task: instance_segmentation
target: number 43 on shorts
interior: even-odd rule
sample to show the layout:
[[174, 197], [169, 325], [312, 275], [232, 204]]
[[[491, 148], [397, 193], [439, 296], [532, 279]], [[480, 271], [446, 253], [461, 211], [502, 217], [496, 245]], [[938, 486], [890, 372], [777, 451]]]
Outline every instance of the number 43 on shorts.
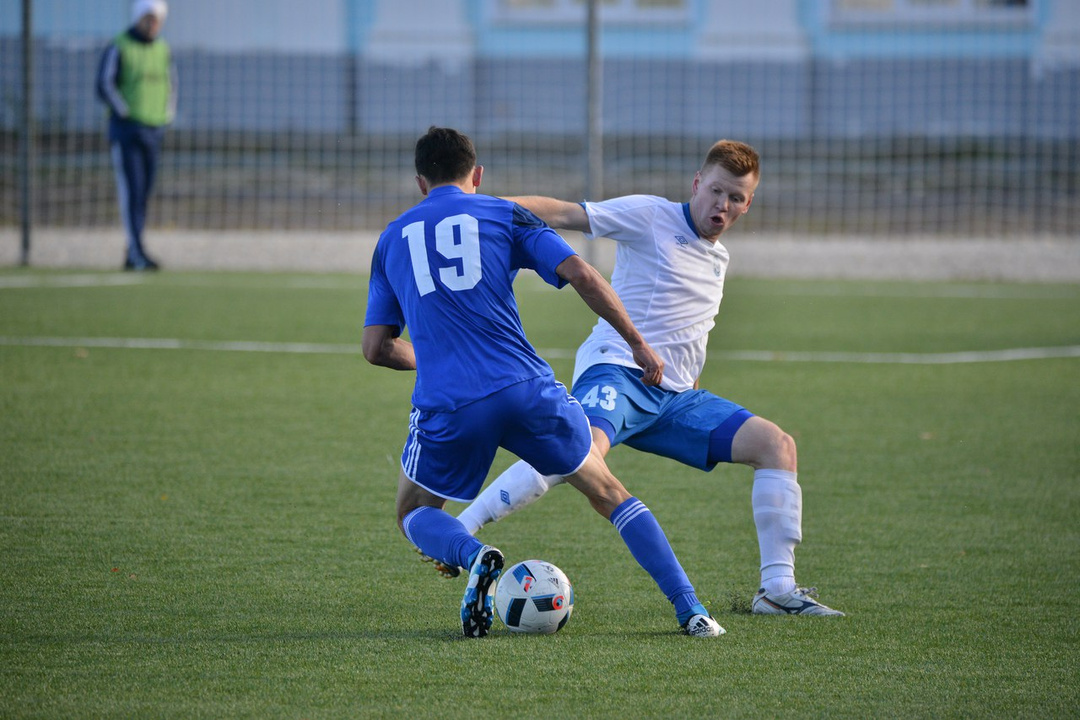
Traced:
[[618, 393], [616, 389], [607, 385], [604, 386], [594, 385], [578, 401], [583, 405], [594, 409], [598, 404], [604, 411], [613, 411], [616, 406], [616, 400]]

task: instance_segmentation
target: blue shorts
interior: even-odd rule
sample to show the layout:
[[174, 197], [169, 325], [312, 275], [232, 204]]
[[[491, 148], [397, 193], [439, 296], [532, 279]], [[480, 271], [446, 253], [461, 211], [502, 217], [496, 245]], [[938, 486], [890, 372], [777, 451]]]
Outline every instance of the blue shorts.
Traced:
[[[645, 385], [640, 381], [642, 371], [618, 365], [600, 364], [589, 368], [577, 379], [572, 392], [582, 405], [592, 425], [604, 431], [613, 446], [624, 443], [636, 449], [676, 460], [690, 466], [708, 471], [716, 466], [716, 457], [730, 463], [731, 441], [741, 425], [753, 415], [742, 406], [703, 390], [675, 392]], [[710, 441], [715, 430], [727, 450], [715, 453], [712, 463], [709, 457]]]
[[567, 475], [577, 471], [588, 457], [592, 442], [589, 423], [580, 404], [550, 375], [515, 384], [451, 412], [435, 412], [413, 409], [410, 418], [410, 431], [401, 458], [402, 469], [410, 480], [437, 496], [460, 502], [469, 502], [476, 497], [486, 478], [498, 448], [503, 447], [527, 462], [544, 475]]

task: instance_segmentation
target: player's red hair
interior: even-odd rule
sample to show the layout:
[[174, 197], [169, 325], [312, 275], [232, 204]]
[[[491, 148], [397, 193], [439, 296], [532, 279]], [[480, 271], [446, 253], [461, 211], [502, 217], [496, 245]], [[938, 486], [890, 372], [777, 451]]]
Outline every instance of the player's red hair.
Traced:
[[716, 142], [709, 150], [702, 165], [702, 171], [713, 165], [719, 165], [738, 178], [751, 174], [759, 176], [759, 155], [753, 147], [738, 141], [723, 139]]

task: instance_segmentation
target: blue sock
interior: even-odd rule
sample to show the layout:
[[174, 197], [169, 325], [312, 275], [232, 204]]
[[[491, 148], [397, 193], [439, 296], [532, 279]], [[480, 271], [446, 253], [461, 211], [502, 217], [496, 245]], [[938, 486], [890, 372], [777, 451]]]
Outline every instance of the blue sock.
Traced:
[[637, 498], [631, 497], [615, 509], [610, 519], [636, 560], [651, 576], [674, 607], [680, 624], [685, 623], [701, 605], [695, 593], [694, 588], [677, 559], [661, 527], [647, 507]]
[[483, 546], [481, 542], [471, 535], [458, 520], [444, 511], [437, 508], [425, 506], [413, 510], [404, 518], [403, 527], [406, 537], [427, 556], [456, 567], [470, 568], [470, 561]]

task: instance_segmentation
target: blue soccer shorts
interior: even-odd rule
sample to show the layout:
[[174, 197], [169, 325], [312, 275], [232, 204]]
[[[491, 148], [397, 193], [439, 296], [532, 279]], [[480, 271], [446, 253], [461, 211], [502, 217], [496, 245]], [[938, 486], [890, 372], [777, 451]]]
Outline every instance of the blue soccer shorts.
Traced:
[[[613, 446], [623, 443], [636, 449], [676, 460], [692, 467], [708, 471], [713, 469], [718, 461], [731, 462], [731, 443], [736, 432], [752, 414], [741, 406], [705, 390], [671, 391], [644, 385], [641, 381], [642, 371], [609, 363], [589, 367], [575, 382], [572, 392], [582, 405], [592, 425], [604, 431]], [[721, 446], [714, 449], [710, 459], [710, 443]]]
[[437, 496], [460, 502], [470, 502], [478, 495], [499, 447], [503, 447], [527, 462], [544, 475], [568, 475], [577, 471], [588, 457], [592, 442], [589, 422], [580, 404], [550, 375], [515, 384], [450, 412], [435, 412], [413, 409], [410, 418], [410, 431], [401, 458], [402, 469], [410, 480]]

